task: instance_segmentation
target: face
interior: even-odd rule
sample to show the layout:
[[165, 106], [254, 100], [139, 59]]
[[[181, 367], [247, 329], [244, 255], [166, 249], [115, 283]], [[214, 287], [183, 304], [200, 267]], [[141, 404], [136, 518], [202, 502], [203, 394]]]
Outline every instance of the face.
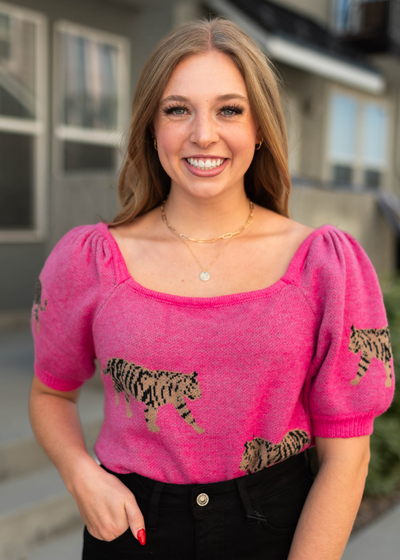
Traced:
[[180, 190], [195, 196], [204, 198], [217, 196], [231, 189], [244, 188], [244, 175], [250, 165], [254, 155], [255, 145], [258, 141], [256, 124], [251, 113], [247, 90], [243, 77], [230, 57], [217, 51], [213, 51], [188, 57], [179, 63], [172, 74], [161, 100], [153, 124], [154, 134], [157, 140], [158, 154], [163, 167], [172, 180], [171, 189]]

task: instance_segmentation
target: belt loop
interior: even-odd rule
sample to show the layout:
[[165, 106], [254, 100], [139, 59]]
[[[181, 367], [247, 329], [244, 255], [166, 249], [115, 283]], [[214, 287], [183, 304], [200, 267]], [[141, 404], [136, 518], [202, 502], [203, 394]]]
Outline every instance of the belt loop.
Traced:
[[245, 476], [243, 476], [235, 479], [238, 489], [239, 494], [240, 496], [248, 518], [255, 520], [258, 522], [262, 521], [266, 521], [265, 517], [260, 513], [254, 509], [251, 503], [250, 498], [248, 494]]
[[148, 522], [146, 528], [153, 529], [157, 529], [158, 509], [162, 491], [163, 491], [164, 484], [160, 482], [156, 482], [153, 488], [151, 497], [150, 501]]

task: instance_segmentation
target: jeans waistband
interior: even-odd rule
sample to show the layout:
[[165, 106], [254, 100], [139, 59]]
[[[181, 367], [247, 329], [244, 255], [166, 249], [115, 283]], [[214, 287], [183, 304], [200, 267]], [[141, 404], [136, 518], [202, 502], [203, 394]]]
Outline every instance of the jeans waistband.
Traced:
[[[148, 478], [136, 473], [118, 474], [100, 465], [108, 472], [120, 479], [134, 494], [139, 506], [148, 509], [148, 514], [147, 528], [156, 529], [159, 510], [191, 510], [197, 519], [219, 509], [224, 509], [242, 504], [249, 520], [260, 520], [262, 517], [256, 509], [257, 502], [279, 492], [300, 480], [307, 475], [308, 467], [304, 451], [284, 461], [255, 473], [222, 482], [199, 484], [177, 484], [165, 483]], [[202, 494], [206, 496], [207, 503], [205, 508], [198, 497]]]

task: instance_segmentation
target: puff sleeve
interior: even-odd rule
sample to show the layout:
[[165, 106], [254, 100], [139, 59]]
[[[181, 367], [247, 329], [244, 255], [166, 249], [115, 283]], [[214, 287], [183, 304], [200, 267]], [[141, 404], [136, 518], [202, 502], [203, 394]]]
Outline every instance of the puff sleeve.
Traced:
[[35, 373], [42, 382], [51, 388], [63, 391], [75, 390], [95, 373], [95, 350], [93, 336], [93, 321], [102, 301], [113, 284], [113, 269], [107, 245], [95, 226], [82, 226], [72, 230], [61, 239], [48, 258], [37, 282], [35, 301], [33, 306], [31, 324], [35, 349]]
[[356, 437], [373, 433], [373, 419], [388, 408], [393, 398], [394, 386], [393, 362], [388, 324], [381, 291], [376, 273], [366, 253], [354, 238], [333, 226], [313, 240], [303, 271], [303, 290], [317, 318], [318, 331], [315, 351], [309, 372], [308, 403], [314, 436], [337, 438]]

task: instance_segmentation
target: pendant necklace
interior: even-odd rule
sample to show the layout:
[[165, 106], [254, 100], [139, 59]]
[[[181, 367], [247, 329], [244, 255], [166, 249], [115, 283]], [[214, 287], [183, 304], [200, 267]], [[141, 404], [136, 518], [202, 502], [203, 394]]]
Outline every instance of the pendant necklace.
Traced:
[[[164, 200], [160, 208], [161, 208], [162, 220], [172, 232], [178, 236], [186, 246], [202, 270], [199, 276], [201, 281], [207, 282], [210, 278], [210, 274], [208, 271], [224, 250], [233, 237], [239, 234], [246, 229], [252, 224], [253, 220], [254, 203], [249, 200], [250, 213], [244, 225], [236, 231], [231, 233], [226, 233], [216, 238], [204, 239], [200, 239], [192, 238], [187, 235], [180, 233], [168, 223], [164, 208], [166, 200]], [[228, 240], [227, 241], [210, 264], [205, 269], [201, 264], [186, 241], [201, 243], [213, 243], [221, 239]]]
[[204, 281], [204, 282], [209, 280], [210, 278], [210, 274], [208, 270], [221, 254], [231, 240], [232, 238], [231, 236], [221, 249], [213, 260], [208, 266], [207, 268], [204, 268], [199, 261], [193, 252], [188, 244], [182, 239], [183, 242], [189, 250], [192, 255], [203, 271], [200, 274], [200, 280]]

